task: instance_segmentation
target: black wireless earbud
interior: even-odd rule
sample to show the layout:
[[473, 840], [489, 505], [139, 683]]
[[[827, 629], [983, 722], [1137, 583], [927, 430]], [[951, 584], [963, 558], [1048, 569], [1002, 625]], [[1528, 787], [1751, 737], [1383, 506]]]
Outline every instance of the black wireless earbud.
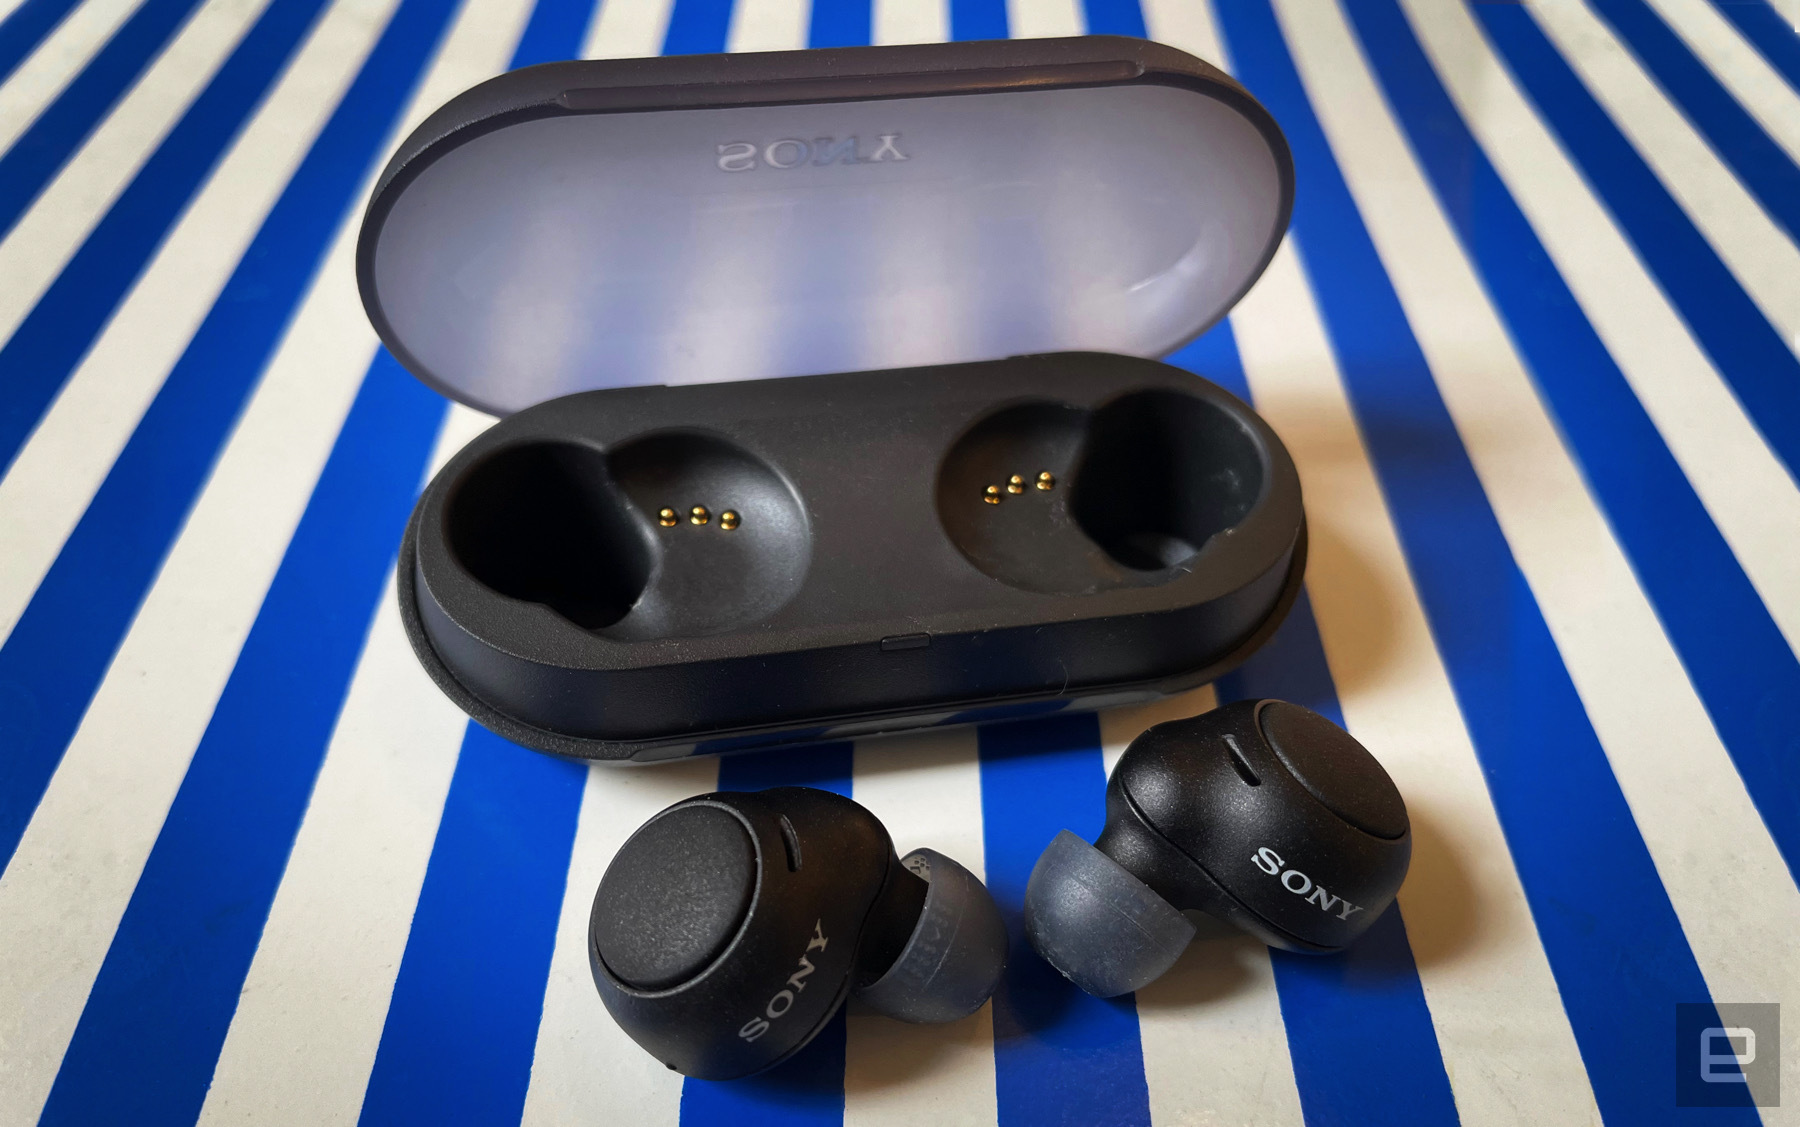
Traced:
[[1303, 707], [1275, 700], [1238, 702], [1194, 718], [1162, 723], [1143, 732], [1122, 755], [1106, 790], [1107, 825], [1094, 846], [1065, 829], [1045, 848], [1029, 879], [1024, 912], [1027, 935], [1034, 948], [1066, 977], [1091, 994], [1108, 997], [1137, 989], [1168, 971], [1197, 931], [1182, 911], [1199, 910], [1231, 923], [1273, 946], [1314, 954], [1338, 951], [1352, 942], [1393, 902], [1408, 869], [1411, 843], [1406, 806], [1389, 776], [1363, 746], [1331, 721]]
[[1007, 938], [998, 910], [982, 883], [955, 861], [925, 848], [898, 859], [887, 831], [867, 808], [829, 791], [789, 787], [750, 793], [718, 793], [685, 800], [657, 814], [621, 847], [599, 885], [588, 927], [590, 964], [601, 998], [616, 1021], [638, 1044], [678, 1073], [706, 1079], [730, 1079], [761, 1071], [789, 1057], [811, 1040], [852, 992], [877, 1011], [910, 1022], [949, 1022], [973, 1013], [994, 992], [1004, 967]]

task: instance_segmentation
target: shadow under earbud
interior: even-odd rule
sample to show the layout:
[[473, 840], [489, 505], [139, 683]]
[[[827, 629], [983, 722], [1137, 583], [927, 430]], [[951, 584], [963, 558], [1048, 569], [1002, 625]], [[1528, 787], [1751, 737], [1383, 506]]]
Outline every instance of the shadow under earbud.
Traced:
[[1413, 849], [1412, 858], [1399, 903], [1405, 919], [1407, 937], [1417, 966], [1429, 966], [1451, 962], [1475, 945], [1482, 932], [1481, 907], [1473, 882], [1449, 835], [1443, 833], [1429, 808], [1409, 807]]
[[688, 1077], [683, 1084], [681, 1120], [695, 1122], [763, 1122], [771, 1109], [779, 1108], [790, 1114], [814, 1111], [822, 1114], [841, 1113], [847, 1038], [846, 1016], [841, 1009], [810, 1042], [787, 1060], [766, 1071], [747, 1077], [719, 1082]]
[[1135, 992], [1139, 1012], [1180, 1009], [1193, 1010], [1225, 999], [1245, 990], [1257, 988], [1260, 980], [1266, 979], [1267, 971], [1258, 972], [1253, 962], [1265, 959], [1266, 946], [1258, 940], [1212, 917], [1192, 911], [1183, 914], [1197, 927], [1194, 939], [1169, 972]]
[[1379, 678], [1396, 645], [1394, 595], [1384, 585], [1377, 573], [1333, 526], [1327, 513], [1323, 520], [1315, 513], [1309, 523], [1308, 597], [1327, 586], [1334, 590], [1334, 642], [1332, 671], [1339, 697], [1348, 696]]
[[992, 1010], [990, 1005], [959, 1021], [938, 1025], [924, 1025], [895, 1021], [853, 999], [847, 1004], [849, 1045], [843, 1077], [845, 1094], [874, 1092], [937, 1080], [965, 1071], [987, 1071], [991, 1081], [992, 1037]]

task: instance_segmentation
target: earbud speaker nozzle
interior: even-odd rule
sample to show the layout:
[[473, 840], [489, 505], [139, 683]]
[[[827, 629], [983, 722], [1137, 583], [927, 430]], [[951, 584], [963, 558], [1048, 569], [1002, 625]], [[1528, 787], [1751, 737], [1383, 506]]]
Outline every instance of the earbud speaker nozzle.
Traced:
[[1168, 971], [1192, 939], [1197, 929], [1184, 915], [1120, 865], [1070, 831], [1061, 831], [1040, 857], [1029, 878], [1024, 907], [1025, 934], [1036, 951], [1074, 984], [1095, 997], [1110, 997], [1134, 991]]
[[929, 884], [917, 925], [891, 968], [857, 995], [877, 1011], [900, 1020], [922, 1023], [952, 1022], [976, 1011], [995, 992], [1005, 965], [1007, 940], [1004, 924], [988, 891], [966, 868], [934, 850], [922, 849], [908, 855], [901, 863]]

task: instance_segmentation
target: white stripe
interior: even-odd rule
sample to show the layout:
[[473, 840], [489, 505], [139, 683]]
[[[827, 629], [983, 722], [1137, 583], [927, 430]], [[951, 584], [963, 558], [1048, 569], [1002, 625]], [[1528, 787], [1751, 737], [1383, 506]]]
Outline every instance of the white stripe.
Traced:
[[726, 51], [734, 52], [793, 50], [803, 48], [807, 45], [811, 0], [735, 0], [728, 27]]
[[198, 1121], [207, 1125], [272, 1123], [352, 1124], [356, 1121], [466, 722], [420, 668], [403, 633], [390, 580], [241, 993]]
[[1199, 1123], [1233, 1124], [1243, 1127], [1299, 1127], [1304, 1121], [1277, 994], [1269, 947], [1221, 922], [1200, 916], [1194, 939], [1170, 971], [1135, 994], [1152, 1124], [1160, 1126]]
[[1104, 769], [1109, 780], [1120, 758], [1133, 740], [1144, 731], [1157, 724], [1199, 715], [1217, 707], [1216, 690], [1209, 684], [1160, 700], [1108, 710], [1099, 714]]
[[575, 837], [555, 946], [550, 966], [522, 1122], [533, 1126], [602, 1124], [677, 1124], [683, 1079], [632, 1041], [608, 1015], [593, 984], [587, 952], [589, 914], [600, 879], [620, 846], [650, 817], [673, 803], [717, 788], [717, 759], [701, 758], [650, 767], [598, 764], [590, 768]]
[[9, 282], [0, 292], [0, 339], [10, 337], [93, 227], [199, 94], [270, 0], [209, 0], [120, 101], [50, 181], [32, 207], [0, 245], [0, 272]]
[[1759, 125], [1795, 161], [1800, 164], [1800, 96], [1707, 0], [1646, 0]]
[[[355, 291], [352, 263], [359, 210], [347, 214], [323, 267], [104, 679], [0, 882], [0, 1039], [9, 1063], [0, 1074], [0, 1122], [31, 1121], [37, 1116], [122, 913], [374, 349], [374, 342]], [[405, 119], [405, 129], [460, 89], [499, 70], [526, 17], [522, 0], [478, 0], [459, 20]]]
[[1258, 409], [1284, 439], [1301, 472], [1310, 520], [1309, 589], [1347, 726], [1382, 762], [1407, 800], [1415, 843], [1410, 872], [1400, 897], [1411, 945], [1460, 1114], [1465, 1122], [1599, 1123], [1599, 1119], [1575, 1042], [1476, 757], [1416, 595], [1387, 510], [1350, 411], [1320, 319], [1290, 241], [1231, 318]]
[[0, 23], [8, 18], [23, 4], [24, 0], [0, 0]]
[[1080, 35], [1086, 32], [1085, 13], [1079, 0], [1006, 0], [1006, 9], [1011, 38], [1032, 38]]
[[1796, 33], [1800, 35], [1800, 0], [1767, 0], [1768, 4], [1792, 25]]
[[[65, 16], [0, 87], [0, 152], [9, 148], [21, 134], [87, 64], [138, 6], [138, 0], [87, 0]], [[0, 7], [11, 8], [17, 5], [9, 3]]]
[[[323, 1124], [356, 1122], [467, 721], [422, 670], [405, 636], [389, 579], [257, 947], [215, 1069], [199, 1121], [208, 1124], [285, 1122]], [[464, 407], [449, 412], [435, 448], [434, 469], [494, 420]]]
[[1800, 493], [1632, 250], [1494, 55], [1464, 5], [1401, 0], [1413, 27], [1456, 106], [1536, 232], [1593, 327], [1624, 374], [1790, 644], [1800, 652], [1800, 554], [1792, 550], [1792, 529], [1800, 527]]
[[[49, 408], [0, 485], [0, 537], [8, 546], [0, 556], [0, 640], [8, 635], [161, 386], [238, 263], [239, 259], [370, 49], [397, 0], [337, 0], [299, 51], [293, 64], [210, 178]], [[82, 211], [69, 199], [45, 200], [0, 250], [0, 271], [21, 267], [20, 288], [43, 281], [30, 255], [41, 253], [61, 263], [86, 228], [57, 231], [61, 215]], [[16, 292], [10, 284], [4, 291], [9, 301]]]
[[1701, 232], [1763, 314], [1795, 351], [1800, 352], [1800, 249], [1776, 223], [1607, 27], [1582, 2], [1534, 0], [1530, 9], [1544, 31]]
[[1289, 40], [1329, 138], [1510, 545], [1536, 597], [1711, 989], [1719, 1000], [1775, 1000], [1800, 978], [1800, 894], [1656, 617], [1538, 397], [1523, 364], [1406, 147], [1338, 10], [1306, 3], [1304, 19], [1282, 0]]
[[599, 10], [590, 27], [588, 39], [581, 52], [584, 58], [625, 58], [654, 56], [660, 54], [675, 0], [599, 0]]
[[[906, 1025], [851, 1003], [848, 1020], [844, 1120], [846, 1127], [931, 1123], [937, 1127], [984, 1127], [997, 1119], [991, 1003], [962, 1021], [941, 1025]], [[985, 880], [985, 855], [976, 731], [964, 729], [858, 741], [854, 748], [853, 795], [885, 824], [900, 855], [927, 846], [951, 857]]]
[[[1204, 1110], [1205, 1121], [1259, 1127], [1302, 1124], [1303, 1119], [1268, 947], [1218, 921], [1198, 921], [1201, 931], [1169, 973], [1135, 993], [1152, 1123], [1189, 1124]], [[1131, 741], [1152, 725], [1201, 714], [1217, 706], [1214, 688], [1207, 686], [1157, 702], [1108, 712], [1100, 717], [1108, 777]], [[1159, 39], [1168, 25], [1159, 25]]]
[[943, 42], [950, 37], [950, 16], [948, 0], [873, 0], [872, 39], [876, 45]]

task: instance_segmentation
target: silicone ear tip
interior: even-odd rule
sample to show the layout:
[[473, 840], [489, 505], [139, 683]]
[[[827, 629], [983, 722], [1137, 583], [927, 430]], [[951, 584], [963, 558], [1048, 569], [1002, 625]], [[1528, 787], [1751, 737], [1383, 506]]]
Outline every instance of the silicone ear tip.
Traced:
[[1066, 829], [1055, 837], [1034, 866], [1027, 888], [1023, 915], [1027, 937], [1038, 954], [1089, 995], [1110, 997], [1134, 991], [1167, 972], [1194, 936], [1195, 927], [1185, 916], [1120, 865]]
[[917, 1024], [956, 1021], [976, 1011], [995, 992], [1005, 965], [1007, 940], [1005, 925], [986, 887], [960, 864], [932, 850], [922, 849], [909, 854], [901, 863], [929, 884], [918, 923], [891, 969], [857, 994], [864, 1002], [885, 1015]]

